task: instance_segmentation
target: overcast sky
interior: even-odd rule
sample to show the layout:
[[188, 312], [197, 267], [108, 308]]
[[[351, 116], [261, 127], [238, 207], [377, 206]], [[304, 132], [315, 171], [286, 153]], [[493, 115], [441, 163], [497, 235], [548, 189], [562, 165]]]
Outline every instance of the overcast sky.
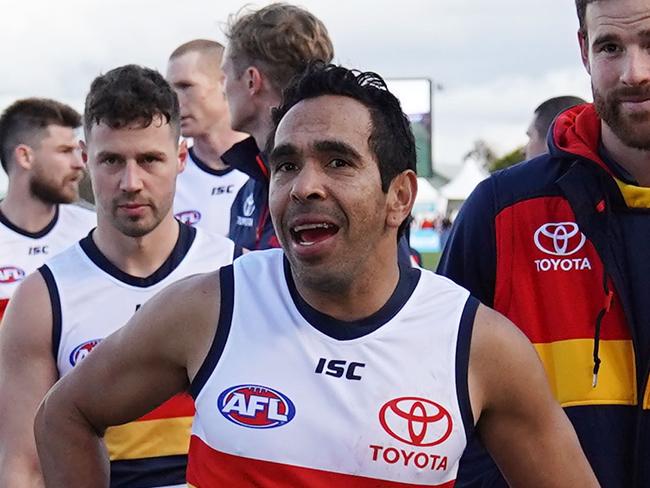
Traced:
[[[324, 21], [333, 39], [337, 62], [350, 67], [376, 71], [385, 77], [430, 77], [443, 87], [434, 97], [434, 158], [440, 164], [457, 165], [476, 139], [484, 139], [502, 154], [525, 142], [525, 131], [534, 108], [547, 97], [569, 94], [590, 98], [589, 80], [580, 62], [576, 38], [577, 22], [573, 0], [386, 0], [302, 0], [299, 4], [309, 9]], [[46, 96], [68, 102], [80, 110], [91, 80], [100, 73], [122, 64], [136, 63], [164, 70], [168, 54], [181, 42], [200, 37], [224, 41], [222, 27], [228, 16], [243, 6], [245, 2], [225, 0], [0, 0], [3, 22], [0, 31], [0, 110], [19, 97]], [[260, 6], [269, 2], [257, 1], [249, 4]]]

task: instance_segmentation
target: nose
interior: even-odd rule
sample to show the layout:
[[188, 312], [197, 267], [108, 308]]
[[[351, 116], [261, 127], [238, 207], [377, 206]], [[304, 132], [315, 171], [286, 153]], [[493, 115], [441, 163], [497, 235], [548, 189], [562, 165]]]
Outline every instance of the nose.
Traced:
[[123, 192], [130, 193], [136, 192], [142, 189], [142, 179], [140, 173], [141, 169], [136, 161], [131, 160], [126, 162], [123, 168], [120, 180], [120, 188]]
[[621, 75], [621, 82], [630, 86], [635, 86], [645, 84], [650, 81], [650, 54], [644, 49], [634, 47], [627, 50], [623, 68]]
[[293, 181], [290, 195], [293, 200], [298, 202], [302, 202], [310, 200], [323, 200], [326, 196], [326, 192], [324, 184], [324, 175], [322, 170], [317, 163], [306, 163], [297, 173]]
[[71, 152], [71, 167], [76, 170], [84, 170], [86, 167], [86, 165], [82, 158], [81, 151], [80, 147]]

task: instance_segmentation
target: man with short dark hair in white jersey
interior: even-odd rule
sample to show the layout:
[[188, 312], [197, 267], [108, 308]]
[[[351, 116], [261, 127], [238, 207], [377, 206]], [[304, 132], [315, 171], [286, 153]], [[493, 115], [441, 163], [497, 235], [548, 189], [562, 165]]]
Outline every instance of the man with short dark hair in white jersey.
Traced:
[[68, 205], [79, 199], [79, 183], [84, 173], [84, 165], [80, 157], [78, 141], [75, 131], [81, 124], [81, 117], [73, 108], [52, 99], [29, 98], [16, 101], [4, 111], [0, 118], [0, 162], [9, 179], [7, 193], [0, 203], [0, 320], [16, 287], [28, 274], [34, 271], [46, 260], [75, 242], [97, 224], [94, 212], [75, 205]]
[[231, 207], [238, 192], [248, 179], [246, 174], [225, 164], [220, 156], [238, 142], [242, 141], [247, 135], [231, 130], [229, 109], [224, 92], [224, 75], [220, 67], [224, 49], [218, 42], [202, 39], [196, 39], [183, 44], [173, 51], [168, 61], [166, 78], [178, 95], [181, 114], [181, 136], [193, 139], [193, 144], [188, 153], [185, 171], [178, 177], [174, 209], [177, 218], [184, 222], [221, 235], [228, 235], [230, 223]]
[[398, 261], [398, 240], [406, 225], [416, 196], [415, 145], [408, 120], [380, 76], [317, 63], [284, 92], [284, 101], [274, 115], [275, 129], [270, 142], [270, 210], [282, 248], [246, 254], [221, 270], [177, 283], [147, 303], [126, 327], [117, 332], [52, 389], [40, 407], [35, 426], [39, 454], [48, 488], [107, 486], [106, 463], [99, 436], [107, 427], [135, 418], [174, 392], [189, 390], [197, 406], [190, 447], [187, 480], [190, 487], [320, 488], [324, 487], [379, 488], [454, 487], [460, 456], [472, 435], [480, 434], [513, 487], [591, 488], [598, 486], [569, 422], [553, 398], [534, 348], [510, 322], [443, 277]]
[[[110, 71], [94, 80], [86, 100], [84, 116], [85, 141], [82, 145], [82, 155], [88, 164], [97, 206], [97, 228], [77, 243], [49, 261], [21, 284], [8, 308], [0, 339], [0, 487], [38, 486], [43, 482], [36, 453], [32, 425], [37, 406], [49, 388], [81, 363], [105, 337], [122, 327], [150, 297], [172, 282], [231, 263], [235, 247], [230, 239], [185, 225], [174, 218], [172, 206], [177, 175], [183, 170], [187, 151], [184, 143], [179, 144], [179, 110], [177, 96], [158, 72], [129, 64]], [[178, 395], [170, 399], [164, 398], [136, 421], [117, 426], [102, 433], [111, 460], [110, 483], [113, 488], [184, 487], [188, 445], [194, 406], [189, 395]]]

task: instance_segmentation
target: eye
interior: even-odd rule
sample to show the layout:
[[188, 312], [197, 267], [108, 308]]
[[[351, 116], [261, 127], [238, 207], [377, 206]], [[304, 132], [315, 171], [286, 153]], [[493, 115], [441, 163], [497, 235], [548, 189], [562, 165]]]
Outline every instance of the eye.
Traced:
[[276, 165], [276, 171], [279, 172], [287, 172], [294, 171], [297, 169], [297, 165], [295, 163], [291, 162], [281, 162]]
[[112, 165], [113, 165], [119, 162], [119, 160], [114, 156], [109, 156], [102, 158], [100, 161], [101, 164]]
[[620, 52], [621, 49], [617, 44], [613, 43], [607, 43], [600, 46], [599, 51], [608, 54], [614, 54]]
[[343, 159], [338, 158], [334, 158], [329, 162], [328, 166], [335, 168], [339, 168], [351, 166], [349, 162]]
[[142, 160], [144, 163], [149, 164], [154, 163], [160, 161], [160, 158], [157, 156], [151, 155], [147, 155], [143, 157]]

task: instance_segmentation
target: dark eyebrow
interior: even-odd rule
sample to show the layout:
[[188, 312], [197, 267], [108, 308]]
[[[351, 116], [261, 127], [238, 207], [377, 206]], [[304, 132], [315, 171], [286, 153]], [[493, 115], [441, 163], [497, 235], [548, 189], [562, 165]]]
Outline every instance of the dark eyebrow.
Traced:
[[[358, 160], [361, 158], [360, 154], [351, 146], [345, 142], [334, 140], [319, 140], [312, 143], [315, 150], [321, 153], [335, 153], [351, 159]], [[277, 146], [273, 149], [269, 157], [270, 161], [272, 161], [287, 157], [294, 157], [300, 153], [297, 147], [290, 143], [285, 143]]]
[[361, 158], [360, 154], [353, 147], [346, 143], [341, 141], [333, 140], [322, 140], [314, 142], [314, 147], [318, 152], [327, 153], [336, 153], [349, 158], [357, 160]]
[[610, 33], [606, 33], [602, 35], [597, 37], [593, 40], [592, 46], [593, 45], [594, 46], [601, 45], [613, 42], [616, 43], [620, 42], [620, 38], [618, 35]]
[[269, 157], [269, 160], [272, 161], [286, 157], [293, 156], [297, 155], [299, 151], [297, 149], [293, 144], [285, 143], [274, 147]]
[[123, 159], [123, 158], [120, 154], [108, 151], [101, 151], [95, 156], [98, 160], [110, 158], [119, 159]]
[[161, 160], [166, 159], [166, 155], [165, 153], [161, 151], [151, 150], [152, 151], [148, 151], [141, 153], [138, 154], [138, 158], [147, 157], [153, 157]]

